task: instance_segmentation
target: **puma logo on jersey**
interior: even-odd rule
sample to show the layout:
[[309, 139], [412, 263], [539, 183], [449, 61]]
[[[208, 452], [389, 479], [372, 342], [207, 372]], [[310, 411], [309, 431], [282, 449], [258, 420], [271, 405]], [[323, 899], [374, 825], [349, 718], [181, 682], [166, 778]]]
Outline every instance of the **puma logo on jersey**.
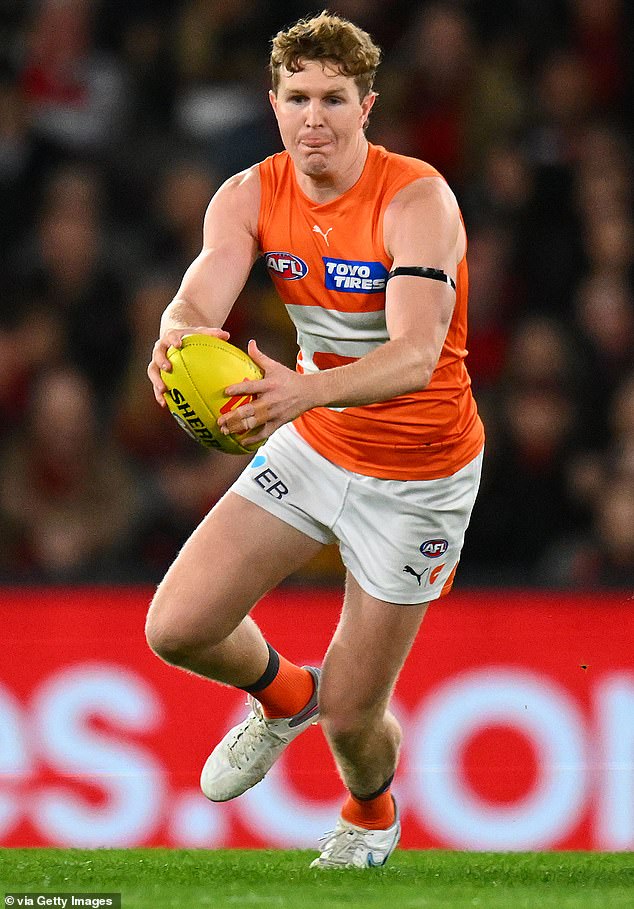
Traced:
[[317, 233], [321, 235], [325, 241], [327, 246], [329, 246], [328, 234], [332, 231], [332, 227], [328, 228], [325, 233], [322, 230], [316, 223], [312, 228], [313, 232]]
[[442, 573], [446, 563], [443, 562], [432, 569], [429, 567], [424, 567], [421, 573], [416, 572], [412, 566], [408, 565], [404, 566], [403, 572], [410, 574], [417, 579], [418, 586], [423, 586], [423, 579], [425, 579], [425, 586], [434, 585]]
[[402, 572], [408, 573], [412, 575], [417, 578], [418, 584], [421, 587], [421, 579], [425, 574], [427, 570], [426, 568], [420, 575], [409, 565], [405, 565]]

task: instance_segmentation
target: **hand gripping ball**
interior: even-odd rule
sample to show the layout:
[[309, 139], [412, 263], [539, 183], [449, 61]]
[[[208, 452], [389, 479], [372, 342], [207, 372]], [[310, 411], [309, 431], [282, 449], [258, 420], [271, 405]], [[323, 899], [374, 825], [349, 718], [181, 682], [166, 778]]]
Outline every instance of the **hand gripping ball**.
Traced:
[[184, 335], [181, 348], [170, 347], [166, 353], [173, 369], [169, 372], [161, 371], [161, 376], [168, 390], [163, 394], [168, 407], [177, 422], [191, 437], [204, 446], [232, 454], [246, 454], [258, 448], [263, 443], [249, 444], [247, 435], [224, 435], [216, 423], [220, 416], [250, 401], [252, 396], [245, 395], [229, 398], [224, 394], [225, 387], [248, 380], [254, 380], [263, 378], [263, 372], [246, 353], [228, 342], [206, 334]]

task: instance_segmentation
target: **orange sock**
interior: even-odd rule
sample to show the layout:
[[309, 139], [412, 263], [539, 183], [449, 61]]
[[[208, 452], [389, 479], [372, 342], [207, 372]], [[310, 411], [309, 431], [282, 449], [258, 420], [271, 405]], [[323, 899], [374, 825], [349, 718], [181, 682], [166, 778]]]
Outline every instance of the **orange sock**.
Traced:
[[395, 805], [389, 789], [372, 799], [358, 799], [350, 792], [342, 810], [342, 818], [346, 821], [360, 827], [372, 830], [389, 828], [395, 822]]
[[307, 670], [292, 663], [276, 652], [268, 644], [270, 656], [269, 664], [260, 681], [245, 689], [261, 703], [265, 717], [272, 719], [290, 717], [300, 712], [307, 704], [313, 695], [315, 686], [312, 674]]

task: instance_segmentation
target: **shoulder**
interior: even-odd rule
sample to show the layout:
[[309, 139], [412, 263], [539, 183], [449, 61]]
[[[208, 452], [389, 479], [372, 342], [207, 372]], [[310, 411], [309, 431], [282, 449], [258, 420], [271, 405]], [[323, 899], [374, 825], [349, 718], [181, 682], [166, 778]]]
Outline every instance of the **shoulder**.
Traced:
[[370, 143], [370, 150], [371, 160], [374, 166], [383, 170], [385, 177], [388, 181], [397, 181], [406, 182], [423, 177], [436, 177], [443, 179], [439, 171], [427, 162], [417, 158], [390, 151], [384, 147]]
[[259, 201], [261, 183], [260, 174], [260, 165], [256, 164], [228, 178], [220, 187], [214, 197], [227, 205], [235, 205], [246, 204]]
[[453, 192], [440, 172], [430, 164], [420, 159], [391, 152], [380, 146], [370, 145], [373, 166], [380, 174], [385, 202], [384, 216], [384, 231], [388, 232], [399, 225], [405, 226], [403, 219], [414, 220], [424, 218], [427, 224], [438, 222], [447, 223], [458, 226], [460, 219], [460, 213], [457, 201]]
[[424, 211], [427, 216], [433, 215], [459, 218], [459, 209], [455, 195], [444, 179], [438, 174], [420, 177], [413, 180], [399, 190], [392, 199], [386, 213], [399, 216], [411, 211], [419, 212]]
[[259, 211], [261, 190], [260, 164], [256, 164], [230, 177], [222, 184], [213, 197], [207, 210], [206, 221], [210, 219], [237, 219], [255, 235]]
[[386, 248], [390, 251], [405, 238], [411, 239], [435, 236], [440, 243], [456, 245], [459, 252], [464, 246], [462, 225], [459, 207], [455, 195], [444, 179], [439, 174], [415, 179], [399, 190], [390, 201], [384, 216], [384, 235]]

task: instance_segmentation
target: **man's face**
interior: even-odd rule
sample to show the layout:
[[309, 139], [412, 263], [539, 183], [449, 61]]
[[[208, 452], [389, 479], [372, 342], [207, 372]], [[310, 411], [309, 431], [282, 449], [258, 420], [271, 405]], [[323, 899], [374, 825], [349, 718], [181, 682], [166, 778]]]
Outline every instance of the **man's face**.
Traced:
[[354, 78], [342, 75], [338, 68], [315, 61], [307, 61], [297, 74], [282, 70], [277, 94], [270, 92], [269, 96], [277, 119], [283, 143], [300, 172], [312, 177], [326, 176], [344, 171], [360, 148], [363, 141], [363, 128], [376, 96], [371, 92], [361, 101]]

